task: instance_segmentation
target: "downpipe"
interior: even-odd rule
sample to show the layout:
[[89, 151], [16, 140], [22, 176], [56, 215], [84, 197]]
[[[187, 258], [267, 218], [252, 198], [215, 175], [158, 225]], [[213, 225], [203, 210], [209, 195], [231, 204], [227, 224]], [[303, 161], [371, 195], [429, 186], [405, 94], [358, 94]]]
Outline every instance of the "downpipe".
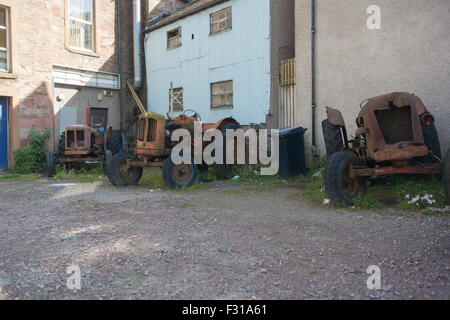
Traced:
[[312, 155], [315, 160], [319, 155], [317, 147], [316, 138], [316, 111], [317, 107], [316, 102], [316, 58], [315, 60], [316, 52], [316, 1], [312, 0], [311, 7], [311, 70], [312, 90], [311, 94], [312, 94], [311, 102], [312, 130]]
[[134, 54], [134, 78], [132, 82], [133, 88], [138, 91], [142, 85], [142, 73], [143, 69], [142, 60], [142, 43], [141, 39], [142, 31], [141, 1], [142, 0], [133, 0], [133, 32]]

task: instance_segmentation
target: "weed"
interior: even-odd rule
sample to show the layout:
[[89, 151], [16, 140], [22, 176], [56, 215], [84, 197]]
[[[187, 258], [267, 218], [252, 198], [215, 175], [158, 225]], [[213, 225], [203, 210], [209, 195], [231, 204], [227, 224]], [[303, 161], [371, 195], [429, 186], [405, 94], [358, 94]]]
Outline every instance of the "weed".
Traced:
[[46, 144], [50, 137], [50, 131], [48, 128], [44, 133], [34, 132], [36, 131], [31, 132], [30, 137], [31, 142], [29, 146], [22, 147], [15, 151], [14, 150], [14, 155], [15, 163], [13, 167], [13, 172], [17, 174], [40, 173], [44, 172], [46, 168], [45, 158], [46, 158], [47, 147]]

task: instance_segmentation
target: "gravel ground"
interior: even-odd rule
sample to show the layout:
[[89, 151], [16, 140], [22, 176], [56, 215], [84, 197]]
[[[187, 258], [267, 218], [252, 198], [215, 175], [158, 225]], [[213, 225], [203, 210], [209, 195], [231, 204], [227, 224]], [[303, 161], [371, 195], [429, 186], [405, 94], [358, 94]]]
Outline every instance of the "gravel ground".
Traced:
[[[424, 299], [450, 299], [450, 244], [448, 216], [397, 215], [393, 210], [381, 213], [334, 210], [309, 205], [302, 200], [302, 187], [293, 185], [274, 189], [244, 185], [231, 182], [214, 182], [196, 190], [184, 191], [151, 190], [142, 186], [117, 189], [105, 182], [64, 184], [53, 180], [41, 179], [32, 181], [0, 181], [0, 299]], [[81, 273], [81, 290], [69, 290], [66, 285], [67, 277], [66, 270], [69, 265], [79, 265]], [[382, 289], [367, 290], [367, 267], [377, 265], [381, 268]]]

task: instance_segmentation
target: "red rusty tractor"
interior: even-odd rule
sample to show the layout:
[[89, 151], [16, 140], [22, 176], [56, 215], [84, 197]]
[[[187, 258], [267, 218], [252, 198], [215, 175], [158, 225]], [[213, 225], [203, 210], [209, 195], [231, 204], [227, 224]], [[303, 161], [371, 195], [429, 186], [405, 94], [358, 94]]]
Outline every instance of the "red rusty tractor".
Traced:
[[[170, 156], [173, 148], [177, 142], [172, 142], [171, 137], [174, 130], [182, 128], [188, 130], [193, 138], [194, 134], [194, 123], [201, 122], [201, 118], [199, 114], [192, 110], [185, 110], [182, 115], [175, 118], [167, 118], [163, 115], [146, 111], [138, 97], [132, 86], [127, 82], [128, 87], [134, 98], [140, 110], [137, 125], [136, 150], [122, 152], [114, 156], [108, 164], [107, 169], [108, 178], [113, 185], [118, 186], [126, 186], [138, 184], [142, 176], [144, 167], [161, 167], [164, 180], [169, 187], [173, 189], [192, 186], [195, 182], [197, 178], [198, 169], [207, 169], [205, 164], [198, 166], [192, 160], [190, 163], [174, 164]], [[238, 122], [232, 118], [225, 118], [213, 124], [202, 124], [202, 128], [203, 132], [210, 129], [217, 129], [223, 132], [227, 129], [235, 129], [239, 128]], [[216, 164], [212, 166], [219, 178], [225, 179], [230, 177], [231, 173], [231, 167], [225, 164], [222, 165]], [[193, 112], [193, 116], [186, 116], [187, 111]], [[204, 142], [203, 148], [207, 146]]]
[[106, 164], [108, 159], [120, 152], [122, 141], [122, 132], [119, 130], [114, 130], [110, 128], [106, 130], [102, 127], [97, 129], [90, 127], [90, 108], [88, 104], [87, 113], [88, 125], [74, 125], [66, 127], [64, 131], [60, 136], [57, 153], [49, 152], [46, 155], [47, 174], [50, 178], [54, 175], [56, 165], [60, 165], [67, 169], [71, 169], [75, 163], [90, 162], [102, 162], [106, 173]]
[[323, 121], [322, 125], [328, 158], [324, 176], [325, 188], [327, 194], [331, 202], [352, 205], [354, 198], [364, 193], [366, 184], [370, 177], [400, 174], [444, 175], [446, 190], [447, 202], [450, 198], [449, 189], [450, 149], [444, 161], [442, 157], [440, 144], [434, 121], [433, 115], [428, 111], [419, 97], [408, 93], [396, 92], [366, 100], [361, 105], [361, 109], [356, 120], [357, 128], [353, 141], [348, 139], [346, 127], [341, 112], [335, 109], [327, 108], [328, 119]]

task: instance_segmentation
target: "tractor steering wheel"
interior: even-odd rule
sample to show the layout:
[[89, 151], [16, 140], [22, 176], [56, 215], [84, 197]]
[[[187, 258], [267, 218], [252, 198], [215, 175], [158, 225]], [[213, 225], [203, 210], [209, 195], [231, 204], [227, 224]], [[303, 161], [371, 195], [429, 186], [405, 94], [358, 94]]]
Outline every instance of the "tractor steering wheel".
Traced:
[[194, 113], [193, 117], [196, 118], [197, 118], [201, 121], [202, 120], [200, 115], [199, 114], [199, 113], [192, 109], [187, 109], [183, 111], [182, 115], [186, 116], [186, 112], [192, 112]]

